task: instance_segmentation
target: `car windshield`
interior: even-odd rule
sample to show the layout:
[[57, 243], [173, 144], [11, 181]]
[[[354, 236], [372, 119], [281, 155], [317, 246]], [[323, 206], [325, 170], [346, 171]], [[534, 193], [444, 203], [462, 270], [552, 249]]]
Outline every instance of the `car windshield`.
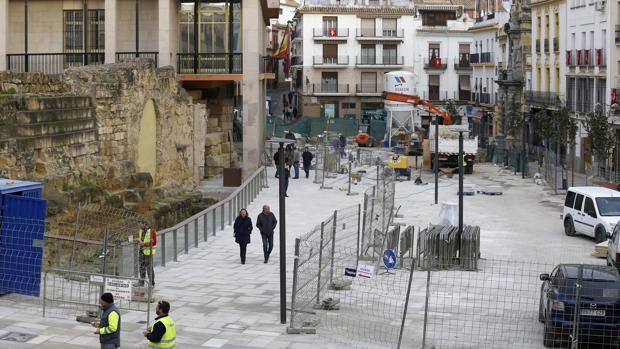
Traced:
[[[614, 280], [583, 280], [580, 296], [583, 300], [605, 298], [616, 299], [620, 297], [620, 283]], [[577, 283], [577, 279], [567, 279], [559, 292], [571, 297], [576, 297], [576, 293], [577, 291], [575, 286]]]
[[597, 198], [596, 201], [600, 215], [603, 216], [620, 216], [620, 197], [605, 197], [603, 198]]

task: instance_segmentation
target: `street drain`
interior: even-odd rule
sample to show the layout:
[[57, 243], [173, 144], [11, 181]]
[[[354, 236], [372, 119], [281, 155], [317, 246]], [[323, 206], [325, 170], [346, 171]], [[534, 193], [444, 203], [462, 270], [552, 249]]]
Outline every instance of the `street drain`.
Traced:
[[37, 335], [14, 332], [9, 332], [0, 338], [0, 340], [15, 342], [24, 343], [29, 341], [36, 337], [37, 337]]

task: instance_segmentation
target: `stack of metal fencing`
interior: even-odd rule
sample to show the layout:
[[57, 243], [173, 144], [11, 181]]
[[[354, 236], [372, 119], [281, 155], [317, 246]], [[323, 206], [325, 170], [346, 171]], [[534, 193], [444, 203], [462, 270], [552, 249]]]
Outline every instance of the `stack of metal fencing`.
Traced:
[[438, 225], [432, 226], [420, 232], [418, 236], [416, 255], [416, 268], [422, 270], [433, 269], [437, 270], [452, 269], [477, 270], [480, 256], [480, 226], [464, 226], [461, 235], [458, 227], [449, 225], [446, 226]]

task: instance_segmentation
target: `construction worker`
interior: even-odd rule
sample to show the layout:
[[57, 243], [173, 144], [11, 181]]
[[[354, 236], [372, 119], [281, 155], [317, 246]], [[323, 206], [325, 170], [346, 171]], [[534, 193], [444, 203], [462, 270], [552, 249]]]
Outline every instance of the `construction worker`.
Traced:
[[161, 301], [157, 303], [156, 312], [157, 316], [153, 325], [147, 331], [142, 332], [147, 339], [149, 348], [175, 348], [176, 344], [176, 330], [174, 321], [168, 314], [170, 310], [170, 304], [166, 301]]
[[94, 333], [95, 334], [99, 335], [100, 341], [101, 349], [115, 349], [120, 347], [120, 341], [121, 323], [120, 312], [114, 304], [114, 296], [110, 293], [103, 293], [100, 299], [100, 305], [103, 311], [99, 322], [93, 322], [92, 325], [97, 328]]
[[141, 221], [141, 227], [138, 234], [138, 240], [137, 242], [140, 246], [139, 254], [140, 280], [139, 286], [144, 286], [144, 282], [147, 272], [151, 286], [155, 287], [153, 261], [153, 256], [155, 255], [157, 242], [156, 237], [156, 231], [145, 221]]

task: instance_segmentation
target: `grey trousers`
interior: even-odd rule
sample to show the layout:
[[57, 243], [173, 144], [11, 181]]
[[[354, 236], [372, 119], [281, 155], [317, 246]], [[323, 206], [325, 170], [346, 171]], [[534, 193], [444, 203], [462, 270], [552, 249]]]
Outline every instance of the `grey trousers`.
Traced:
[[116, 347], [115, 344], [101, 344], [101, 349], [117, 349], [121, 347]]

